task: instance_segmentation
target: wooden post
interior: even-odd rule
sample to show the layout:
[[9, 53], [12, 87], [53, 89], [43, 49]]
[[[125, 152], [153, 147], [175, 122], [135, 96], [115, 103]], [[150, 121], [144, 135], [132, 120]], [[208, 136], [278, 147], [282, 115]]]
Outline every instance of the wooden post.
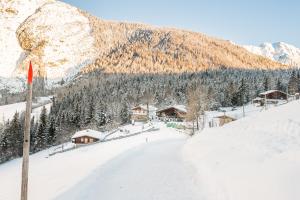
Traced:
[[243, 96], [243, 117], [245, 117], [245, 102], [244, 93]]
[[27, 99], [26, 107], [25, 120], [24, 136], [23, 143], [23, 155], [22, 170], [22, 174], [21, 193], [21, 200], [27, 200], [28, 198], [28, 179], [29, 163], [29, 159], [30, 139], [30, 123], [31, 119], [32, 99], [32, 66], [30, 61], [30, 64], [28, 74], [28, 80]]

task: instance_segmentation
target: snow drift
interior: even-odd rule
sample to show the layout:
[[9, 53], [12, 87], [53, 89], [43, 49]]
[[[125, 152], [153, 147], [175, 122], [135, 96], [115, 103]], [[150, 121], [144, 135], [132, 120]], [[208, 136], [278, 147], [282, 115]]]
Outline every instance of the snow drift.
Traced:
[[299, 188], [300, 182], [300, 119], [299, 114], [300, 104], [299, 100], [291, 103], [265, 111], [231, 123], [223, 127], [219, 128], [206, 129], [188, 142], [184, 149], [184, 154], [187, 160], [193, 164], [198, 170], [199, 180], [206, 185], [207, 196], [211, 199], [250, 200], [295, 200], [300, 198], [300, 192]]

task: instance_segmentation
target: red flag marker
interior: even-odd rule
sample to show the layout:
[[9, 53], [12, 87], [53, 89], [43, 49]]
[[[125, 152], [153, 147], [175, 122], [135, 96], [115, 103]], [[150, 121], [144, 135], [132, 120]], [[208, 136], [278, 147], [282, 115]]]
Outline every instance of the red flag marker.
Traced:
[[28, 72], [28, 83], [30, 83], [31, 85], [33, 77], [33, 72], [31, 60], [30, 62]]

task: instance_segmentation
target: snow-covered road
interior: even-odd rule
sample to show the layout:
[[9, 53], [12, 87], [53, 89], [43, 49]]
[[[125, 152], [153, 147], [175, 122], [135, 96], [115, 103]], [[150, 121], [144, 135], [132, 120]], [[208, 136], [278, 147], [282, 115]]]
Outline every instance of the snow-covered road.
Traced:
[[100, 199], [111, 200], [161, 200], [199, 200], [203, 199], [200, 194], [201, 189], [197, 184], [194, 170], [183, 161], [180, 154], [182, 146], [186, 143], [186, 138], [179, 138], [144, 144], [129, 150], [122, 154], [95, 170], [81, 182], [58, 197], [57, 200], [77, 199], [92, 200]]

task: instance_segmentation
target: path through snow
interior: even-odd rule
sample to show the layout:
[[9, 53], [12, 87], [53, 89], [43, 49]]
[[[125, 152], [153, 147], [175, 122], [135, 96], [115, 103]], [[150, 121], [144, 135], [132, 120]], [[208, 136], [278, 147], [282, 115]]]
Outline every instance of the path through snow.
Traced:
[[196, 182], [195, 173], [192, 168], [182, 161], [180, 153], [182, 147], [187, 140], [183, 138], [179, 138], [151, 143], [145, 145], [141, 145], [125, 152], [92, 172], [88, 177], [63, 194], [56, 198], [58, 200], [77, 199], [94, 200], [96, 199], [123, 200], [199, 200], [203, 199], [200, 193], [200, 189]]

